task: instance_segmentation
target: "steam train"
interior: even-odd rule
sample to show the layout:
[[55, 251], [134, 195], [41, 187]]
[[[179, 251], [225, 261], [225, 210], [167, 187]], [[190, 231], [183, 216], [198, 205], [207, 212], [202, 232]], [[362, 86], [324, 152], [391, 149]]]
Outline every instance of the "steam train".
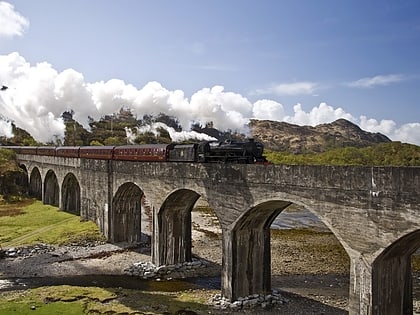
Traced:
[[112, 146], [65, 146], [55, 147], [41, 146], [37, 147], [23, 146], [3, 146], [2, 148], [10, 149], [20, 154], [51, 156], [70, 158], [100, 159], [109, 160], [141, 161], [156, 162], [186, 162], [209, 163], [231, 163], [252, 164], [256, 163], [263, 164], [267, 162], [263, 154], [264, 149], [263, 144], [252, 139], [242, 142], [238, 142], [229, 140], [221, 142], [215, 141], [204, 141], [199, 143], [187, 144], [155, 144]]

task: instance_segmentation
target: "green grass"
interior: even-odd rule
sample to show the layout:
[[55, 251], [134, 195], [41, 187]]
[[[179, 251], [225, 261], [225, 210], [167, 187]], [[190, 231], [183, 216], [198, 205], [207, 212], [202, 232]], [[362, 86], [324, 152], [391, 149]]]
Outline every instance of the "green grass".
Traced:
[[[4, 292], [0, 292], [0, 314], [4, 315], [13, 314], [39, 314], [43, 315], [58, 314], [74, 315], [87, 314], [183, 314], [183, 310], [193, 310], [200, 314], [207, 314], [209, 309], [208, 303], [209, 291], [191, 290], [171, 292], [164, 292], [168, 285], [174, 285], [178, 283], [151, 282], [147, 291], [116, 288], [83, 287], [66, 285], [41, 287], [32, 289]], [[23, 200], [13, 203], [6, 203], [0, 199], [0, 247], [22, 246], [37, 243], [60, 244], [97, 239], [104, 240], [96, 225], [92, 222], [81, 222], [78, 216], [64, 212], [53, 206], [43, 205], [40, 201], [28, 200]]]
[[26, 201], [11, 204], [3, 203], [0, 204], [0, 247], [5, 247], [29, 245], [39, 243], [45, 243], [57, 245], [83, 241], [104, 240], [97, 226], [92, 222], [81, 222], [80, 217], [60, 210], [56, 207], [44, 205], [39, 201]]
[[61, 286], [54, 286], [44, 287], [22, 291], [16, 291], [0, 293], [0, 314], [4, 315], [13, 314], [41, 314], [45, 315], [56, 314], [71, 314], [69, 315], [91, 314], [183, 314], [182, 311], [189, 310], [193, 310], [198, 314], [209, 314], [209, 307], [207, 304], [209, 296], [200, 290], [191, 290], [180, 292], [150, 292], [117, 288], [109, 288], [83, 287], [63, 285]]

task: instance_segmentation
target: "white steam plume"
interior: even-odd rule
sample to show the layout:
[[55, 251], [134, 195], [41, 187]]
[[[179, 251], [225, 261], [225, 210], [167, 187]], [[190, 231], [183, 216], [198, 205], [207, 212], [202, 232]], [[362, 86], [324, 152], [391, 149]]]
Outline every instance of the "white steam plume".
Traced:
[[203, 133], [199, 133], [195, 131], [181, 131], [179, 132], [163, 123], [159, 122], [156, 122], [146, 126], [137, 127], [135, 131], [131, 130], [130, 128], [126, 128], [127, 139], [129, 143], [133, 144], [135, 139], [137, 135], [142, 134], [146, 132], [152, 132], [155, 136], [159, 136], [159, 129], [161, 128], [167, 131], [172, 141], [176, 142], [180, 142], [191, 139], [201, 141], [206, 141], [217, 140], [217, 139], [208, 135]]
[[4, 120], [0, 120], [0, 136], [4, 137], [9, 138], [13, 137], [12, 126], [10, 121]]
[[[194, 93], [189, 100], [181, 90], [170, 91], [157, 82], [149, 82], [140, 89], [121, 80], [114, 79], [104, 82], [87, 83], [82, 74], [72, 69], [57, 72], [51, 65], [46, 62], [30, 65], [19, 53], [15, 52], [8, 55], [0, 55], [0, 83], [10, 87], [0, 92], [0, 112], [9, 120], [13, 121], [17, 126], [26, 130], [38, 140], [45, 142], [64, 135], [64, 123], [60, 115], [65, 111], [73, 109], [75, 119], [87, 128], [88, 116], [98, 119], [102, 116], [118, 112], [122, 106], [129, 107], [136, 116], [141, 117], [146, 114], [155, 114], [164, 113], [178, 118], [183, 130], [189, 130], [192, 122], [206, 123], [212, 121], [214, 128], [224, 131], [228, 129], [246, 133], [246, 125], [251, 118], [284, 121], [300, 125], [312, 125], [331, 122], [339, 118], [345, 118], [359, 125], [365, 130], [383, 133], [392, 139], [420, 145], [420, 123], [407, 124], [397, 127], [393, 121], [384, 120], [379, 122], [365, 117], [356, 118], [342, 109], [323, 103], [307, 112], [303, 110], [300, 104], [295, 105], [293, 115], [287, 115], [283, 105], [275, 101], [263, 99], [252, 103], [245, 97], [237, 93], [225, 91], [221, 85], [210, 88], [204, 88]], [[0, 134], [11, 135], [8, 130], [0, 127]], [[167, 131], [177, 139], [180, 134]], [[190, 134], [186, 132], [183, 136]]]

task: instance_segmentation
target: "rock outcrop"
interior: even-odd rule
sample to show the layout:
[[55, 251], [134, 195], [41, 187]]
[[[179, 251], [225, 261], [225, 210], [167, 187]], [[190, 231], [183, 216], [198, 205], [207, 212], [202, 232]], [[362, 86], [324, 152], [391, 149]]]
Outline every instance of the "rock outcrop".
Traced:
[[382, 134], [378, 133], [373, 133], [365, 131], [356, 125], [344, 119], [340, 119], [331, 123], [318, 125], [314, 127], [310, 126], [300, 126], [284, 122], [265, 120], [251, 120], [249, 124], [250, 130], [250, 136], [263, 143], [267, 149], [278, 151], [287, 151], [295, 153], [304, 153], [323, 152], [330, 149], [350, 146], [357, 147], [364, 147], [384, 142], [392, 142], [389, 138]]

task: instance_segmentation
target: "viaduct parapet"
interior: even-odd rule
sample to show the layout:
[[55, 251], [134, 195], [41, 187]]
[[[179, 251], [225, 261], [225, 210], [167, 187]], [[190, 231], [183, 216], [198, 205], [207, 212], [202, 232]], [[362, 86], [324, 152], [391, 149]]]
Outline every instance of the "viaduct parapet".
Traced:
[[[152, 241], [152, 262], [158, 266], [191, 261], [191, 211], [199, 198], [204, 199], [215, 212], [222, 230], [222, 295], [233, 301], [242, 296], [271, 292], [270, 225], [277, 216], [291, 204], [297, 204], [311, 211], [332, 231], [345, 249], [350, 258], [349, 314], [412, 314], [411, 255], [420, 245], [420, 167], [295, 166], [283, 165], [200, 164], [182, 163], [152, 163], [96, 160], [25, 155], [18, 155], [18, 160], [27, 171], [30, 192], [48, 204], [56, 205], [65, 210], [79, 214], [82, 218], [94, 221], [111, 242], [139, 242], [149, 233]], [[147, 220], [143, 208], [145, 196], [151, 209], [152, 222]]]

